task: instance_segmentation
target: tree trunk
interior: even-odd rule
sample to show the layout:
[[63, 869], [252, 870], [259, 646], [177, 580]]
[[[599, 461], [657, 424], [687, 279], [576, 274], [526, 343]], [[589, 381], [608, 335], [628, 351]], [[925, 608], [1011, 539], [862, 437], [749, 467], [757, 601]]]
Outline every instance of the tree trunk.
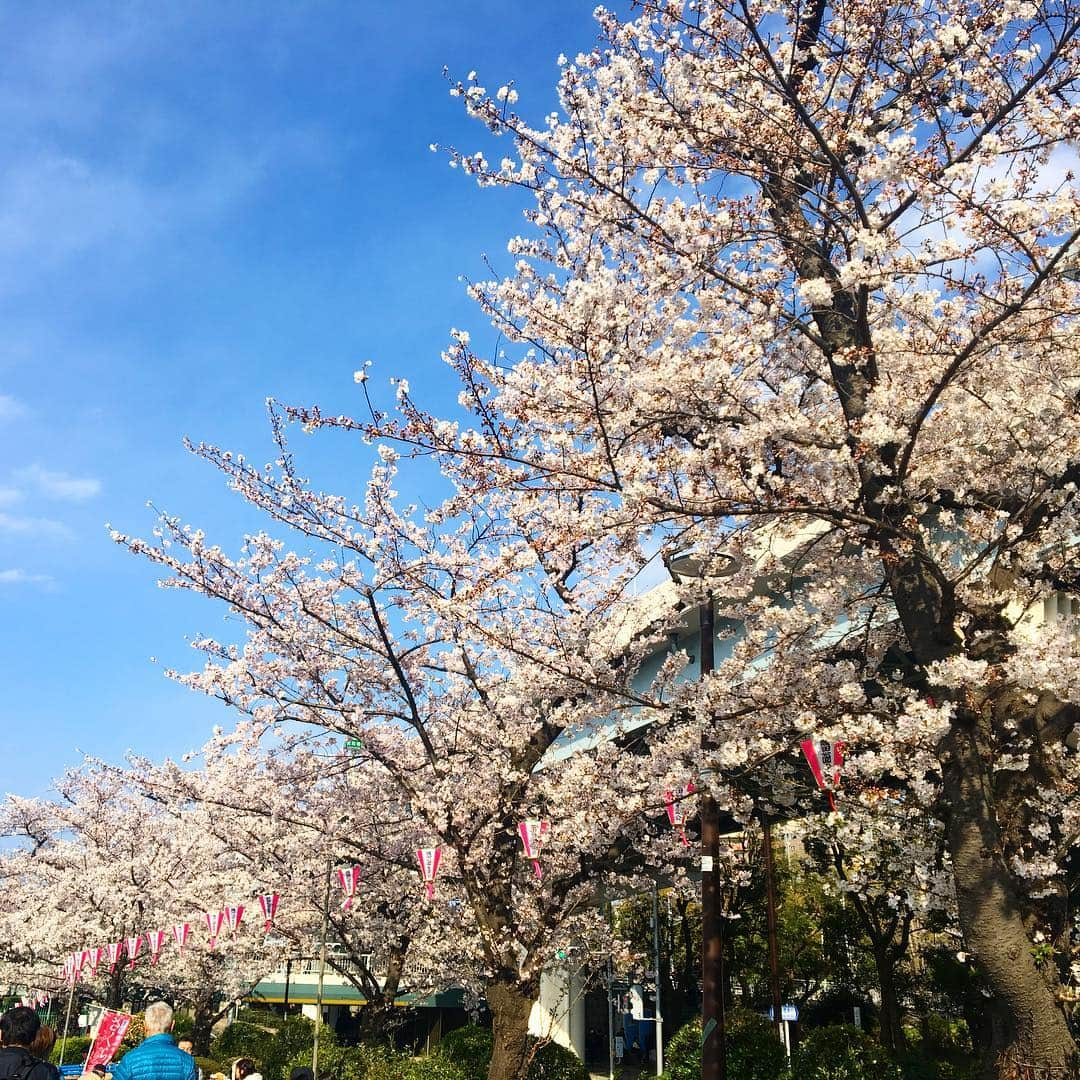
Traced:
[[874, 947], [874, 958], [877, 971], [881, 997], [880, 1016], [880, 1039], [883, 1046], [894, 1056], [902, 1055], [907, 1049], [906, 1037], [903, 1030], [901, 1009], [895, 983], [895, 970], [887, 948], [882, 949]]
[[125, 980], [122, 965], [118, 963], [109, 977], [105, 1003], [108, 1008], [118, 1010], [124, 1005]]
[[1005, 1012], [1009, 1028], [1007, 1049], [1000, 1055], [993, 1046], [982, 1046], [986, 1075], [1006, 1080], [1017, 1075], [1025, 1078], [1024, 1066], [1032, 1067], [1048, 1078], [1072, 1077], [1078, 1051], [1059, 1001], [1060, 981], [1052, 956], [1038, 963], [1025, 924], [1021, 901], [1001, 856], [1001, 836], [991, 796], [990, 779], [982, 767], [988, 755], [981, 746], [977, 719], [968, 729], [955, 728], [946, 739], [943, 775], [949, 806], [947, 840], [953, 866], [959, 916], [965, 942]]
[[532, 1056], [528, 1035], [529, 1017], [539, 988], [507, 979], [496, 979], [486, 987], [486, 998], [493, 1017], [493, 1051], [487, 1080], [525, 1080]]
[[209, 1056], [212, 1031], [215, 1016], [214, 1003], [212, 998], [208, 1000], [197, 1000], [193, 1005], [193, 1025], [191, 1035], [194, 1053], [198, 1056]]

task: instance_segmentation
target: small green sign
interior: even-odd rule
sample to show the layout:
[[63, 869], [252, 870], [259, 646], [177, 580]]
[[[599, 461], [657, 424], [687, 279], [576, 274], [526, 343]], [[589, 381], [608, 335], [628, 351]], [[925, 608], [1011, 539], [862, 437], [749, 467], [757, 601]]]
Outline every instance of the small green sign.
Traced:
[[363, 749], [363, 742], [359, 739], [349, 739], [344, 744], [344, 749], [355, 750]]
[[718, 1026], [716, 1018], [709, 1018], [709, 1019], [704, 1026], [701, 1041], [702, 1048], [704, 1046], [709, 1037], [716, 1028]]

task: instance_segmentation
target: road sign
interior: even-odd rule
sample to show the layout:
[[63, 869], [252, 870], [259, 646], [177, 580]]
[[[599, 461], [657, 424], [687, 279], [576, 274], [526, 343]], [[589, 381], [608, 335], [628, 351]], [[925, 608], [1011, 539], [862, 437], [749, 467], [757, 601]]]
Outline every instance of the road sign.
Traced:
[[350, 739], [345, 741], [344, 746], [345, 749], [354, 750], [359, 750], [363, 748], [363, 742], [359, 739]]
[[[781, 1020], [789, 1022], [796, 1022], [799, 1018], [799, 1010], [797, 1006], [792, 1004], [781, 1004]], [[773, 1020], [773, 1009], [771, 1005], [767, 1012], [768, 1019]]]

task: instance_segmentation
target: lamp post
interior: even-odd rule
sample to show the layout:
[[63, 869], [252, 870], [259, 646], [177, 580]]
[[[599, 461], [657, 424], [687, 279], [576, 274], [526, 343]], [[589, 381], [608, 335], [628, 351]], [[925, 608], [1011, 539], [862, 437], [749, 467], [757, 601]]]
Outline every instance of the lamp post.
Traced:
[[[703, 725], [701, 735], [702, 765], [700, 807], [702, 915], [702, 1080], [726, 1080], [726, 1021], [724, 985], [724, 968], [719, 867], [719, 817], [717, 805], [704, 779], [704, 762], [709, 743], [707, 727]], [[714, 670], [714, 598], [710, 590], [700, 610], [699, 672], [702, 679]]]
[[[699, 810], [701, 837], [702, 969], [702, 1080], [726, 1080], [726, 1028], [721, 889], [719, 870], [719, 812], [706, 778], [705, 761], [710, 744], [708, 726], [703, 724], [700, 737], [701, 767], [699, 774]], [[714, 669], [715, 599], [708, 588], [699, 609], [699, 676], [703, 681]], [[672, 576], [705, 578], [705, 567], [702, 560], [690, 554], [682, 554], [669, 559], [667, 566]], [[734, 559], [723, 563], [720, 573], [732, 573], [737, 565]]]
[[324, 981], [327, 954], [331, 885], [333, 874], [333, 863], [328, 859], [326, 875], [326, 885], [324, 902], [316, 1001], [316, 1016], [313, 1043], [312, 1068], [313, 1080], [318, 1080], [319, 1037], [322, 1020]]

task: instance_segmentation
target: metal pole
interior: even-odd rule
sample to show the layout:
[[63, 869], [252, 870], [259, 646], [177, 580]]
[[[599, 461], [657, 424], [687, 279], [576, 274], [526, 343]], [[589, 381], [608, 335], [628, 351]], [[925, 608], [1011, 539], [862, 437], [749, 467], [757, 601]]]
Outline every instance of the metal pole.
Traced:
[[658, 1078], [663, 1072], [663, 1022], [661, 1002], [661, 975], [660, 966], [661, 956], [659, 922], [658, 885], [654, 883], [652, 897], [652, 912], [654, 943], [655, 995], [655, 1042], [656, 1074]]
[[312, 1066], [313, 1080], [318, 1080], [318, 1065], [319, 1035], [322, 1022], [324, 979], [326, 965], [331, 885], [333, 871], [332, 863], [328, 861], [325, 896], [324, 900], [319, 969], [317, 987], [315, 1029], [314, 1033]]
[[78, 976], [76, 971], [73, 975], [70, 987], [60, 1051], [59, 1056], [59, 1064], [64, 1065], [64, 1056], [68, 1034], [76, 980]]
[[[717, 804], [708, 789], [704, 774], [709, 741], [709, 729], [703, 726], [701, 734], [702, 767], [700, 811], [701, 839], [702, 941], [702, 1080], [726, 1080], [726, 1038], [722, 980], [722, 941], [720, 932], [719, 827]], [[699, 672], [702, 680], [714, 670], [714, 626], [715, 604], [713, 595], [709, 591], [700, 610], [699, 652], [700, 656]]]
[[761, 815], [763, 838], [763, 847], [767, 892], [767, 925], [770, 971], [771, 994], [773, 1006], [773, 1021], [777, 1028], [779, 1038], [783, 1041], [783, 1027], [781, 993], [779, 971], [775, 871], [773, 853], [771, 824], [767, 814], [763, 811]]
[[615, 1074], [614, 1009], [612, 998], [612, 987], [613, 981], [612, 962], [609, 955], [607, 962], [607, 986], [609, 1066], [609, 1080], [614, 1080]]
[[292, 959], [287, 957], [284, 991], [283, 1010], [287, 1019], [287, 1014], [289, 1002], [289, 995]]

